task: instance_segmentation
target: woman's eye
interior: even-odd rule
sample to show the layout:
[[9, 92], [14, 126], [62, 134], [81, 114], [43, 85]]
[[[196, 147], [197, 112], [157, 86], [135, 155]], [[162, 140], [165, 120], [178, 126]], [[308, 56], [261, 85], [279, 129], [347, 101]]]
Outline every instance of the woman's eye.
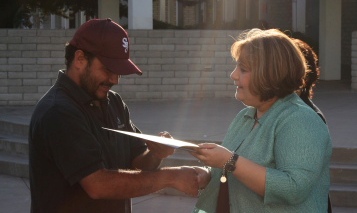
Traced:
[[244, 68], [240, 67], [241, 72], [246, 72], [248, 71]]

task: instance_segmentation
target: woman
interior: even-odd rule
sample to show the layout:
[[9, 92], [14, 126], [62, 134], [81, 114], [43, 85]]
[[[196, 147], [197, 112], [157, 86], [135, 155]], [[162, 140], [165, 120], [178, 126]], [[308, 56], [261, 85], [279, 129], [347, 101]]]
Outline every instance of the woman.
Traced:
[[[317, 55], [310, 45], [300, 39], [294, 38], [293, 40], [294, 42], [298, 47], [304, 56], [307, 64], [307, 68], [306, 71], [305, 69], [304, 86], [297, 91], [296, 91], [299, 95], [301, 99], [317, 113], [324, 122], [325, 123], [326, 123], [326, 119], [321, 110], [313, 103], [312, 99], [314, 94], [313, 89], [320, 75], [320, 68], [318, 64], [318, 57]], [[329, 196], [328, 198], [328, 213], [332, 213], [332, 207], [331, 202]]]
[[318, 63], [318, 57], [317, 55], [311, 47], [305, 42], [299, 39], [294, 38], [293, 40], [294, 42], [298, 47], [304, 56], [307, 64], [306, 74], [305, 75], [304, 81], [304, 86], [297, 91], [297, 94], [299, 94], [300, 98], [318, 114], [326, 124], [326, 120], [323, 114], [319, 108], [312, 102], [313, 94], [313, 89], [319, 77], [320, 73], [320, 69]]
[[231, 74], [231, 78], [237, 87], [235, 95], [236, 99], [242, 101], [247, 107], [239, 112], [231, 124], [221, 146], [216, 144], [200, 144], [201, 149], [192, 154], [206, 165], [211, 167], [211, 172], [206, 174], [212, 178], [199, 198], [193, 212], [223, 212], [216, 209], [220, 182], [228, 182], [229, 190], [229, 212], [327, 212], [327, 198], [329, 190], [329, 165], [332, 149], [330, 136], [327, 127], [314, 111], [301, 100], [295, 91], [302, 87], [306, 66], [304, 57], [292, 40], [283, 33], [275, 29], [265, 30], [253, 29], [243, 34], [231, 47], [231, 54], [238, 64]]

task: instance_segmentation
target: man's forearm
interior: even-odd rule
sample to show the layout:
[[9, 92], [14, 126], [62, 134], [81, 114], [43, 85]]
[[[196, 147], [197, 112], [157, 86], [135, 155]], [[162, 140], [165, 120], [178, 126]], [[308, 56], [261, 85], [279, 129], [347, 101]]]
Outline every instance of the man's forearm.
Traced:
[[94, 199], [123, 199], [141, 196], [152, 193], [167, 187], [171, 187], [191, 195], [195, 195], [198, 190], [197, 173], [193, 168], [188, 168], [175, 167], [171, 168], [165, 168], [155, 171], [150, 172], [140, 171], [132, 171], [121, 170], [117, 171], [105, 170], [105, 169], [95, 172], [81, 180], [81, 185], [90, 197]]
[[156, 170], [159, 166], [162, 161], [163, 160], [159, 158], [154, 155], [151, 151], [147, 150], [147, 151], [135, 158], [132, 164], [133, 168], [142, 170], [147, 171], [149, 171]]

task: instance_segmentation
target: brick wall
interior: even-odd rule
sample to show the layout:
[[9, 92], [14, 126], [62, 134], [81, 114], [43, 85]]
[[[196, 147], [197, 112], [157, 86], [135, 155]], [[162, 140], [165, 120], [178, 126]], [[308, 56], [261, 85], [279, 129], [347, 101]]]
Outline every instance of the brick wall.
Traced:
[[[131, 58], [144, 72], [142, 76], [131, 75], [122, 77], [119, 85], [113, 87], [113, 90], [118, 91], [125, 100], [156, 100], [228, 97], [234, 97], [234, 87], [229, 75], [235, 66], [229, 52], [233, 40], [230, 36], [236, 37], [240, 31], [218, 31], [182, 30], [178, 31], [172, 30], [129, 30], [131, 54]], [[51, 86], [55, 82], [58, 70], [64, 68], [64, 45], [73, 35], [76, 30], [34, 30], [0, 29], [0, 105], [34, 105]]]
[[357, 31], [353, 31], [355, 32], [352, 32], [351, 57], [351, 86], [352, 90], [357, 91]]

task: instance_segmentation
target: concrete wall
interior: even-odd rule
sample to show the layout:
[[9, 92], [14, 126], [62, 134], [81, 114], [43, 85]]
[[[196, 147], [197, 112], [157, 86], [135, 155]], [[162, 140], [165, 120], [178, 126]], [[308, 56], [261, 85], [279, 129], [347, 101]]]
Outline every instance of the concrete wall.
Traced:
[[355, 14], [357, 9], [357, 0], [344, 0], [342, 3], [342, 12], [341, 10], [342, 19], [341, 28], [342, 26], [341, 35], [341, 40], [342, 38], [341, 45], [341, 79], [344, 80], [348, 80], [352, 79], [351, 72], [351, 52], [352, 54], [351, 47], [351, 38], [352, 32], [357, 30], [357, 19]]
[[[216, 31], [184, 30], [180, 31], [170, 30], [129, 30], [131, 54], [131, 58], [145, 73], [141, 76], [131, 75], [122, 77], [119, 84], [112, 89], [118, 91], [125, 100], [156, 100], [228, 97], [234, 97], [234, 88], [233, 83], [229, 76], [235, 65], [230, 55], [230, 47], [234, 40], [230, 36], [236, 37], [241, 31]], [[34, 105], [54, 83], [59, 69], [64, 69], [64, 45], [73, 35], [76, 30], [34, 30], [0, 29], [0, 105]]]
[[357, 31], [353, 31], [355, 32], [352, 32], [352, 36], [351, 55], [351, 88], [353, 91], [357, 91]]
[[269, 1], [267, 11], [268, 15], [267, 19], [268, 27], [278, 28], [280, 29], [287, 30], [291, 30], [293, 25], [292, 20], [292, 1], [290, 0], [276, 0], [272, 1]]

